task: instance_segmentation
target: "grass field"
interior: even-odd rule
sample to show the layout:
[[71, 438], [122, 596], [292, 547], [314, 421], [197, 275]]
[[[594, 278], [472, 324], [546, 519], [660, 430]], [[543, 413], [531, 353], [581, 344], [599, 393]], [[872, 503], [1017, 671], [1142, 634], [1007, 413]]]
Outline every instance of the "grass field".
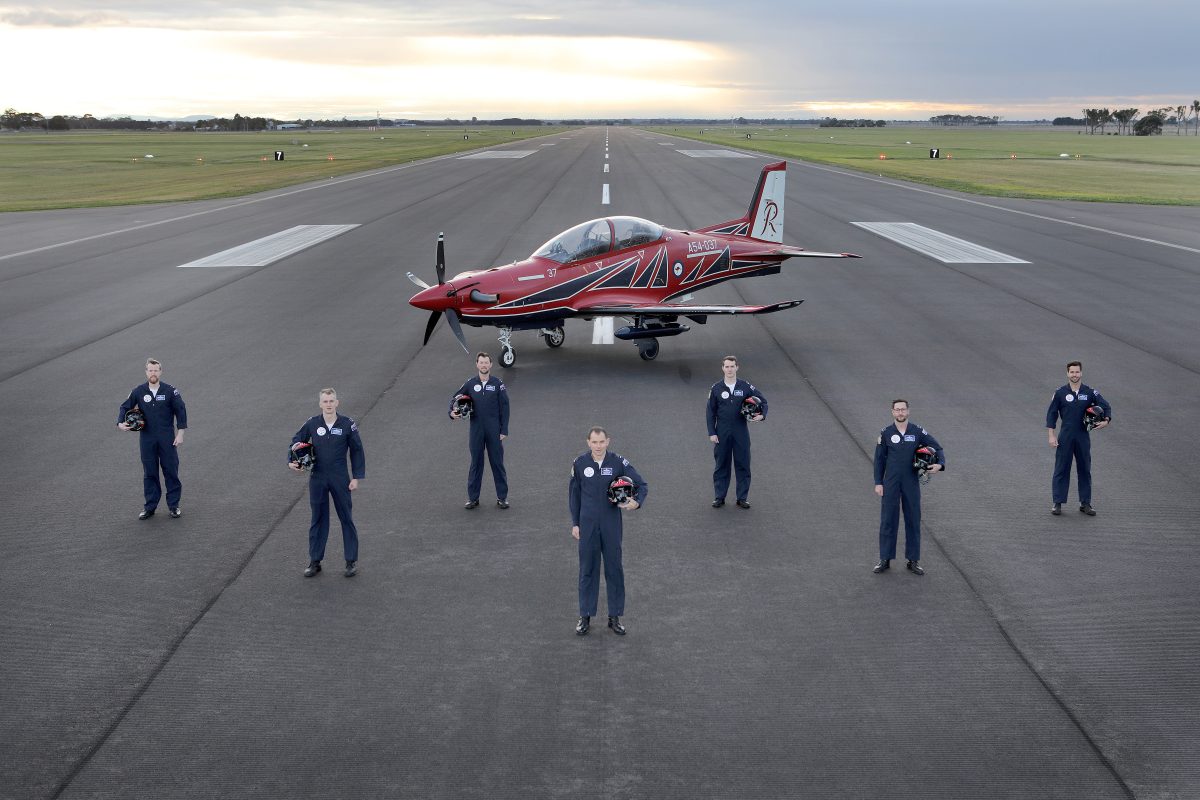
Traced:
[[[0, 134], [0, 212], [205, 199], [234, 196], [471, 149], [492, 146], [564, 131], [562, 127], [488, 128], [394, 128], [378, 130], [288, 131], [253, 133], [124, 133], [75, 131], [51, 134]], [[272, 156], [277, 149], [285, 152], [285, 159], [277, 163]]]
[[[846, 167], [883, 176], [984, 195], [1033, 198], [1200, 206], [1200, 136], [1176, 135], [1173, 129], [1154, 137], [1079, 135], [1075, 129], [948, 128], [897, 125], [883, 128], [818, 128], [811, 126], [656, 127], [648, 130], [692, 138], [713, 145], [743, 148], [774, 155]], [[941, 159], [929, 159], [929, 148], [941, 148]]]

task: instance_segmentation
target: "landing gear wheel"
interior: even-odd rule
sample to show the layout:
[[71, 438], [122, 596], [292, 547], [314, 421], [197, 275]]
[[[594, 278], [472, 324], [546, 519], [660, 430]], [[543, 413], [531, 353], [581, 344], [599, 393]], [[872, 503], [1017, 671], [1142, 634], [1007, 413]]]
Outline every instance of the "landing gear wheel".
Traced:
[[642, 360], [648, 361], [652, 361], [658, 356], [660, 347], [657, 339], [650, 338], [639, 340], [637, 344], [639, 355]]
[[512, 367], [515, 362], [515, 353], [513, 349], [509, 347], [505, 347], [501, 352], [500, 361], [501, 366], [507, 368]]
[[542, 332], [543, 337], [547, 346], [551, 348], [557, 348], [562, 346], [565, 340], [565, 330], [561, 327], [557, 327]]

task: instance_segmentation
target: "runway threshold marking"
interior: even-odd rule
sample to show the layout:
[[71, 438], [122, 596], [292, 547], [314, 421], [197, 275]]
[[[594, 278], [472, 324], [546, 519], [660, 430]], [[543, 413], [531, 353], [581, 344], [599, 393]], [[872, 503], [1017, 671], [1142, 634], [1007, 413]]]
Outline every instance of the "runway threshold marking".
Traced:
[[460, 156], [459, 160], [476, 159], [520, 159], [538, 152], [535, 150], [491, 150]]
[[358, 227], [358, 223], [337, 225], [301, 225], [211, 255], [185, 264], [178, 265], [179, 268], [204, 267], [255, 267], [267, 265]]
[[910, 222], [852, 222], [852, 224], [944, 263], [1031, 263], [1025, 260]]
[[681, 149], [676, 151], [688, 157], [697, 158], [755, 158], [756, 156], [724, 149], [687, 150]]

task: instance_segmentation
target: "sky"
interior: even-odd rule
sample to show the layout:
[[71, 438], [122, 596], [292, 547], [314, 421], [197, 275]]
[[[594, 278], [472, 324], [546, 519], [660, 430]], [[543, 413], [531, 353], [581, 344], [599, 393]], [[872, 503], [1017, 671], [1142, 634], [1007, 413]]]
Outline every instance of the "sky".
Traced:
[[820, 118], [926, 119], [936, 114], [977, 114], [1011, 120], [1079, 116], [1083, 107], [1173, 107], [1200, 98], [1200, 2], [1150, 0], [956, 0], [748, 0], [672, 2], [661, 0], [506, 0], [375, 1], [309, 0], [238, 2], [198, 0], [176, 2], [49, 0], [31, 6], [0, 1], [0, 107], [45, 114], [174, 118], [239, 114], [287, 119], [369, 117], [422, 119], [467, 118]]

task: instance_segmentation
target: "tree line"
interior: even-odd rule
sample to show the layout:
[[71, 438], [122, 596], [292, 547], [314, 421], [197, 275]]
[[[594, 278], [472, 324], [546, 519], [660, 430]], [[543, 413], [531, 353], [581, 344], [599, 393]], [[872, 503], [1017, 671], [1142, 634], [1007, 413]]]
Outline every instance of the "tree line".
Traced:
[[[1174, 107], [1170, 106], [1149, 110], [1139, 119], [1140, 109], [1132, 108], [1113, 110], [1106, 108], [1083, 108], [1083, 119], [1061, 118], [1055, 120], [1053, 124], [1075, 124], [1087, 126], [1088, 135], [1094, 135], [1098, 129], [1101, 135], [1105, 135], [1107, 126], [1115, 124], [1117, 128], [1116, 134], [1151, 135], [1161, 135], [1164, 125], [1171, 124], [1176, 125], [1176, 135], [1185, 134], [1189, 126], [1194, 128], [1193, 135], [1200, 135], [1200, 100], [1193, 100], [1190, 106], [1182, 104]], [[1060, 119], [1072, 121], [1060, 123]]]
[[0, 129], [18, 130], [35, 129], [50, 131], [83, 130], [190, 131], [261, 131], [273, 129], [282, 124], [298, 125], [303, 128], [353, 128], [409, 126], [462, 126], [467, 125], [512, 127], [527, 126], [540, 126], [547, 123], [537, 119], [508, 118], [496, 120], [462, 120], [447, 118], [441, 121], [377, 119], [307, 119], [281, 120], [259, 116], [244, 116], [236, 113], [232, 118], [218, 117], [197, 120], [193, 122], [137, 120], [127, 116], [98, 118], [90, 114], [78, 116], [56, 115], [48, 118], [37, 112], [24, 112], [8, 107], [0, 116]]

